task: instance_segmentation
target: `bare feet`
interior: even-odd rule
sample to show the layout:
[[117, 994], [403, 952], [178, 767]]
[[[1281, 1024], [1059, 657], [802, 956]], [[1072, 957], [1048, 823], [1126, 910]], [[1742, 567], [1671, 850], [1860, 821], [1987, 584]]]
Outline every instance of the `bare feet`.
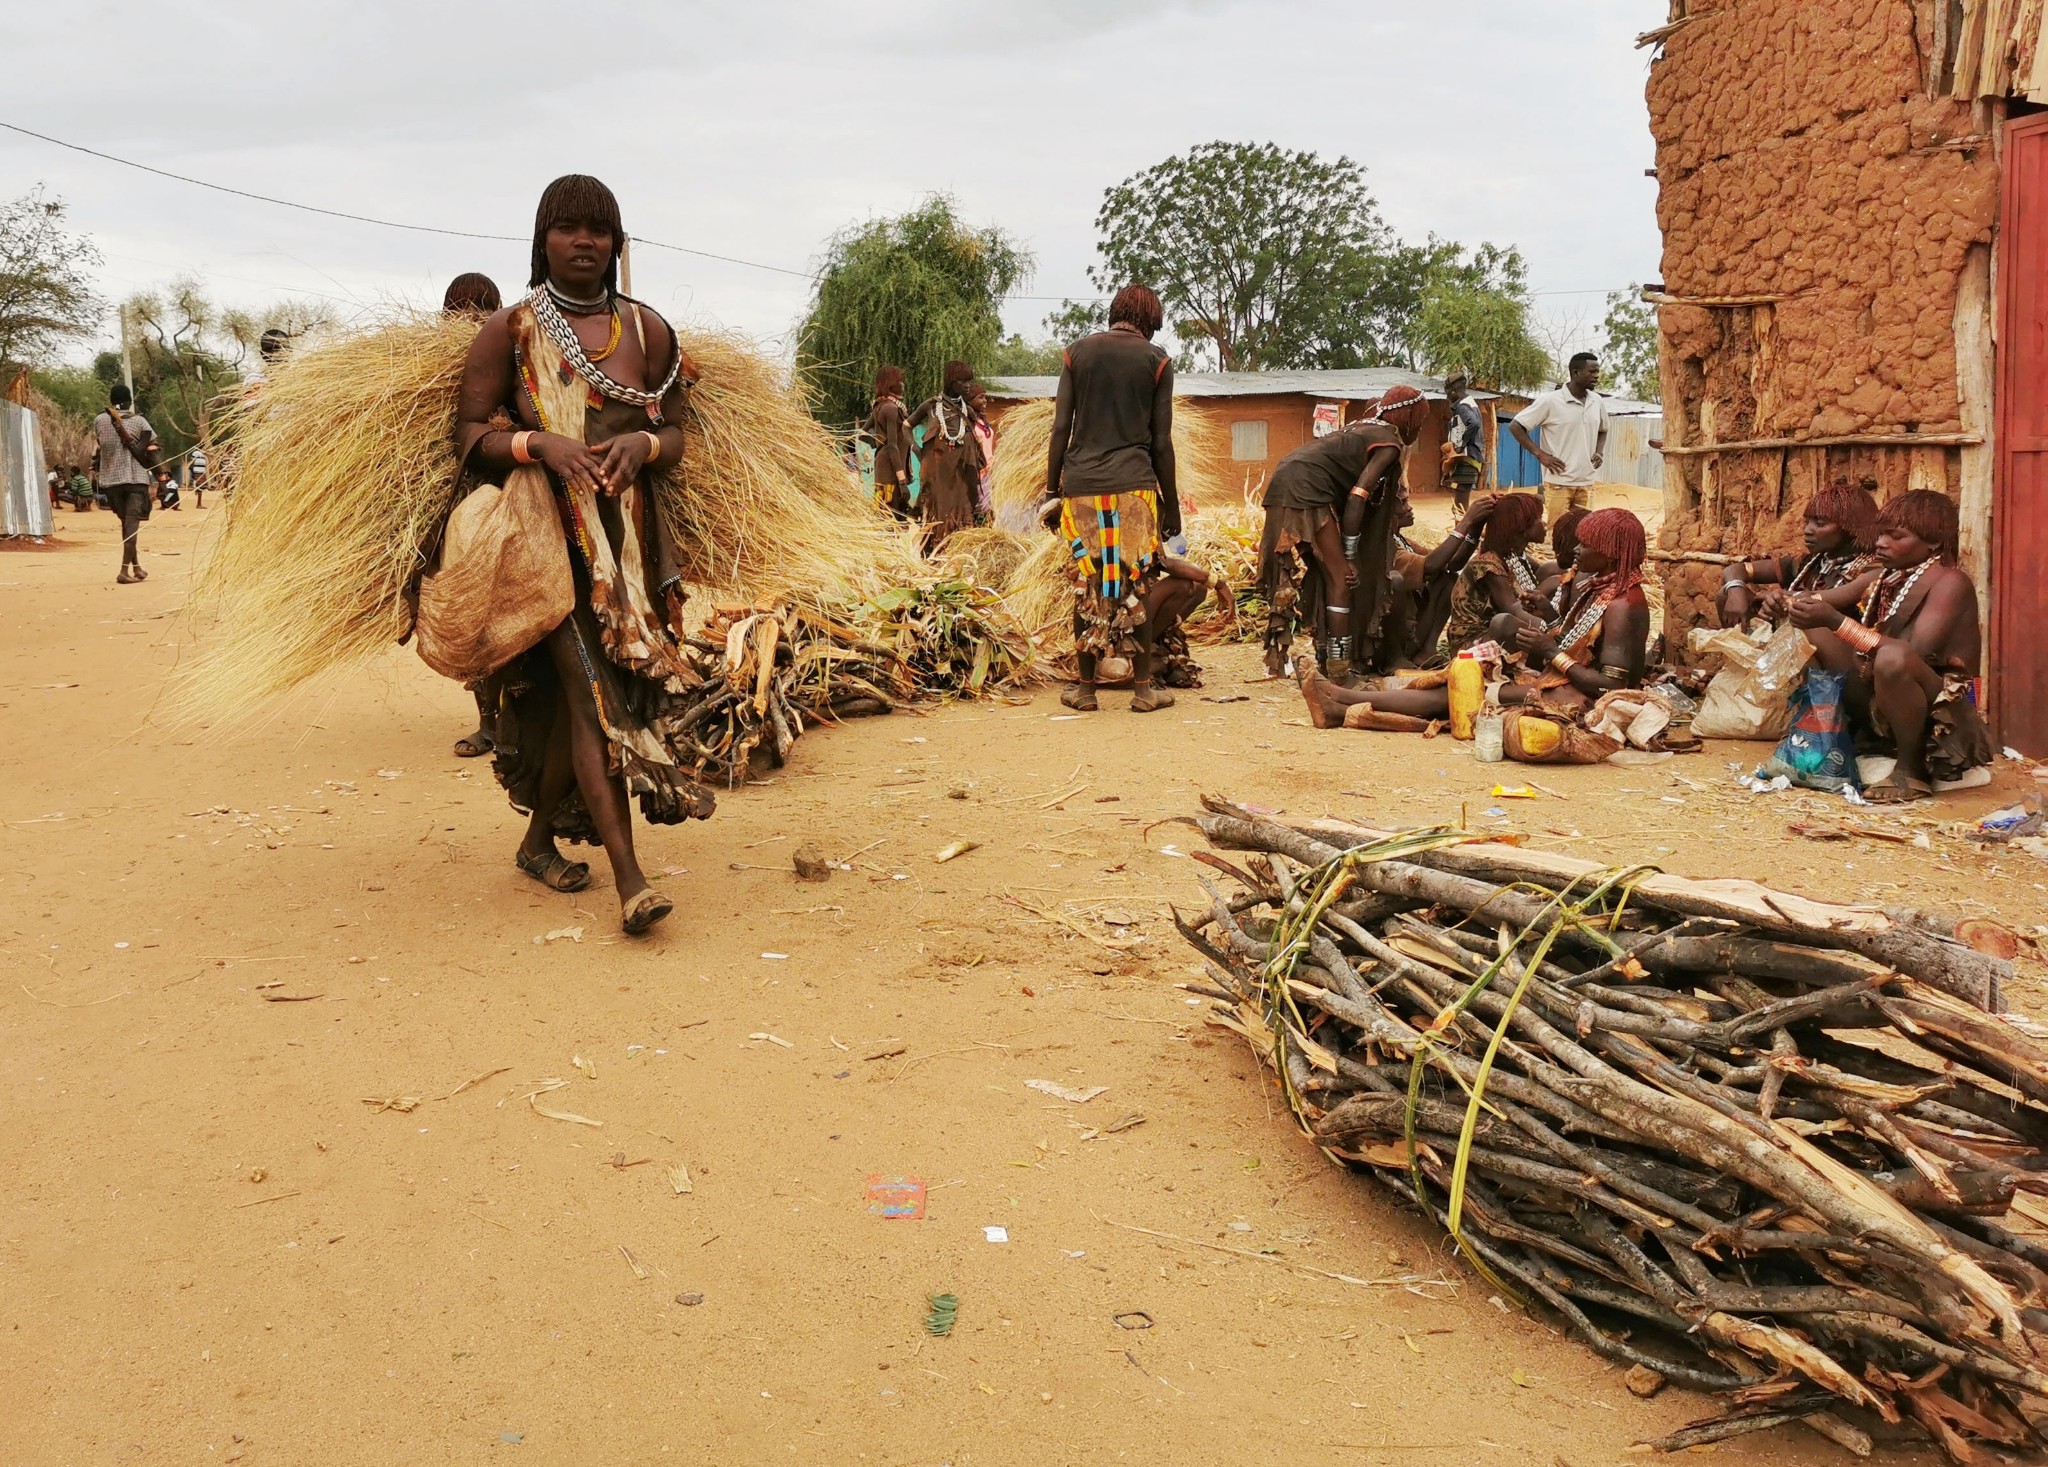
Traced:
[[1094, 686], [1086, 683], [1077, 683], [1063, 691], [1060, 700], [1063, 706], [1078, 712], [1087, 712], [1098, 711], [1099, 705]]
[[1171, 694], [1155, 688], [1149, 683], [1135, 685], [1130, 707], [1132, 712], [1141, 713], [1156, 711], [1173, 706], [1176, 701]]
[[1295, 664], [1297, 680], [1304, 699], [1312, 727], [1319, 729], [1329, 729], [1341, 726], [1342, 717], [1341, 710], [1333, 712], [1321, 693], [1323, 682], [1311, 658], [1297, 658]]

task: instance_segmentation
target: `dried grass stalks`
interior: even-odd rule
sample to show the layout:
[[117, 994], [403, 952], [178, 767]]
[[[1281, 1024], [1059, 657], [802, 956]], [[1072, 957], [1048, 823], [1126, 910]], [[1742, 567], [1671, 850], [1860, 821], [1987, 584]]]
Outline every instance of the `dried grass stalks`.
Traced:
[[[1004, 412], [997, 426], [999, 437], [991, 481], [991, 499], [997, 511], [1027, 511], [1044, 500], [1046, 467], [1054, 410], [1052, 400], [1038, 400], [1017, 405]], [[1203, 507], [1234, 503], [1242, 497], [1240, 486], [1226, 478], [1230, 471], [1228, 434], [1212, 414], [1183, 398], [1175, 401], [1173, 439], [1179, 488], [1184, 504]]]
[[[225, 412], [221, 487], [233, 493], [224, 527], [205, 565], [193, 607], [206, 632], [203, 650], [181, 675], [170, 707], [173, 718], [234, 722], [254, 716], [269, 699], [392, 646], [411, 629], [407, 592], [456, 494], [452, 436], [455, 396], [474, 323], [437, 315], [402, 318], [376, 329], [308, 345], [274, 366], [264, 387]], [[808, 416], [777, 365], [736, 335], [680, 329], [684, 345], [701, 369], [678, 474], [662, 482], [662, 505], [689, 581], [703, 588], [831, 606], [936, 578], [912, 539], [875, 515], [844, 468], [830, 434]]]
[[405, 595], [425, 546], [444, 520], [454, 495], [453, 412], [464, 356], [477, 327], [473, 322], [436, 315], [397, 321], [378, 330], [303, 349], [274, 364], [266, 384], [231, 405], [217, 420], [231, 451], [220, 457], [216, 487], [232, 492], [224, 524], [207, 558], [192, 607], [207, 629], [206, 646], [180, 677], [172, 703], [173, 717], [233, 722], [254, 715], [267, 699], [393, 645], [411, 627]]

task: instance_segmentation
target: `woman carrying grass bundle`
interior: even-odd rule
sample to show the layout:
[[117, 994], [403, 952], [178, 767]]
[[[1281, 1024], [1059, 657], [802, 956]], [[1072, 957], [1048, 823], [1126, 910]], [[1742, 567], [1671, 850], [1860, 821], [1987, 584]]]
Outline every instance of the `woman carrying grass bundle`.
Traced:
[[[443, 313], [487, 317], [502, 309], [502, 298], [498, 286], [490, 277], [478, 272], [466, 272], [453, 279], [444, 292]], [[488, 698], [489, 679], [474, 679], [468, 685], [478, 708], [478, 725], [476, 731], [457, 740], [452, 749], [457, 758], [475, 758], [491, 752], [494, 745], [492, 730], [495, 720]]]
[[536, 212], [529, 297], [486, 321], [469, 352], [460, 389], [455, 448], [465, 473], [474, 477], [544, 473], [561, 520], [575, 592], [574, 609], [551, 633], [492, 677], [496, 772], [516, 808], [531, 817], [516, 858], [519, 869], [556, 891], [577, 891], [589, 884], [589, 866], [563, 858], [556, 841], [602, 842], [612, 866], [626, 932], [642, 933], [673, 910], [670, 899], [650, 887], [634, 852], [628, 795], [637, 796], [645, 819], [663, 824], [711, 814], [713, 797], [687, 773], [679, 718], [687, 694], [702, 683], [677, 646], [681, 582], [648, 470], [679, 458], [685, 444], [678, 420], [695, 373], [665, 319], [617, 291], [618, 256], [625, 237], [615, 196], [595, 178], [570, 174], [547, 186]]
[[1095, 711], [1098, 659], [1125, 654], [1131, 658], [1134, 713], [1171, 707], [1175, 699], [1153, 687], [1153, 617], [1176, 584], [1173, 578], [1146, 580], [1161, 553], [1161, 540], [1180, 534], [1181, 524], [1172, 431], [1174, 374], [1170, 358], [1151, 339], [1163, 323], [1163, 307], [1150, 288], [1132, 283], [1119, 291], [1111, 303], [1108, 329], [1077, 340], [1064, 354], [1048, 451], [1047, 493], [1060, 508], [1060, 533], [1072, 546], [1077, 578], [1076, 632], [1078, 679], [1061, 700], [1076, 711]]
[[975, 375], [970, 364], [956, 360], [945, 363], [942, 393], [920, 405], [906, 424], [917, 446], [921, 490], [917, 508], [926, 526], [924, 541], [927, 552], [935, 552], [950, 533], [976, 525], [975, 508], [983, 463], [981, 442], [974, 433], [974, 412], [966, 395]]

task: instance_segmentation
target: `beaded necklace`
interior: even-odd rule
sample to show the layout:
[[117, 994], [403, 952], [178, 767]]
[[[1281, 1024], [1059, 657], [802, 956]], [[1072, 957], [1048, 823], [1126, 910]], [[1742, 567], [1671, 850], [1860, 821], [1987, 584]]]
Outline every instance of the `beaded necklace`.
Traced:
[[611, 306], [611, 297], [609, 291], [602, 291], [594, 298], [580, 298], [572, 296], [555, 285], [551, 278], [542, 282], [549, 295], [560, 306], [572, 312], [592, 314]]
[[1922, 562], [1906, 575], [1897, 590], [1883, 606], [1882, 614], [1872, 620], [1872, 613], [1878, 606], [1887, 585], [1900, 573], [1894, 572], [1880, 579], [1866, 595], [1859, 609], [1859, 620], [1866, 625], [1881, 630], [1888, 625], [1900, 609], [1918, 581], [1935, 562], [1935, 558], [1931, 557]]
[[[527, 302], [543, 331], [562, 353], [565, 361], [587, 384], [605, 397], [635, 406], [652, 407], [658, 404], [676, 382], [681, 370], [682, 353], [678, 342], [674, 359], [660, 385], [651, 391], [632, 388], [619, 383], [596, 367], [546, 288], [535, 288]], [[617, 346], [619, 323], [615, 312], [613, 341], [599, 359], [609, 355]]]
[[1866, 559], [1865, 553], [1853, 547], [1835, 552], [1817, 552], [1806, 559], [1798, 569], [1787, 588], [1787, 592], [1796, 592], [1809, 588], [1820, 589], [1831, 583], [1838, 585], [1850, 577], [1850, 573], [1860, 560]]
[[1524, 551], [1504, 558], [1505, 563], [1519, 592], [1534, 593], [1540, 588], [1533, 561], [1525, 550]]
[[1589, 633], [1596, 627], [1613, 599], [1612, 592], [1603, 591], [1599, 579], [1586, 586], [1584, 593], [1585, 598], [1558, 639], [1560, 649], [1568, 653]]
[[[964, 440], [971, 425], [971, 417], [964, 398], [953, 398], [941, 395], [937, 401], [937, 410], [935, 414], [938, 436], [949, 444], [957, 446]], [[960, 429], [956, 432], [950, 428], [948, 418], [948, 404], [956, 404], [960, 414]]]

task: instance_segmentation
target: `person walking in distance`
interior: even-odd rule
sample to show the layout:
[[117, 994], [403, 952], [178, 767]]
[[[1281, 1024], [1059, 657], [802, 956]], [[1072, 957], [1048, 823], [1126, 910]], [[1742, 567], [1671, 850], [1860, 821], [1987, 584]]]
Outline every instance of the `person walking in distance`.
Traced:
[[[1510, 421], [1511, 436], [1542, 465], [1546, 519], [1552, 523], [1569, 509], [1589, 506], [1590, 488], [1603, 461], [1607, 428], [1603, 400], [1595, 389], [1601, 370], [1595, 354], [1581, 351], [1570, 358], [1566, 385], [1541, 394]], [[1545, 435], [1541, 447], [1530, 435], [1538, 429]]]
[[121, 518], [123, 551], [117, 584], [131, 584], [148, 578], [139, 564], [137, 539], [140, 523], [148, 517], [153, 481], [153, 468], [160, 449], [154, 429], [142, 415], [132, 411], [133, 393], [124, 383], [115, 383], [109, 391], [109, 407], [95, 419], [97, 478], [110, 506]]

